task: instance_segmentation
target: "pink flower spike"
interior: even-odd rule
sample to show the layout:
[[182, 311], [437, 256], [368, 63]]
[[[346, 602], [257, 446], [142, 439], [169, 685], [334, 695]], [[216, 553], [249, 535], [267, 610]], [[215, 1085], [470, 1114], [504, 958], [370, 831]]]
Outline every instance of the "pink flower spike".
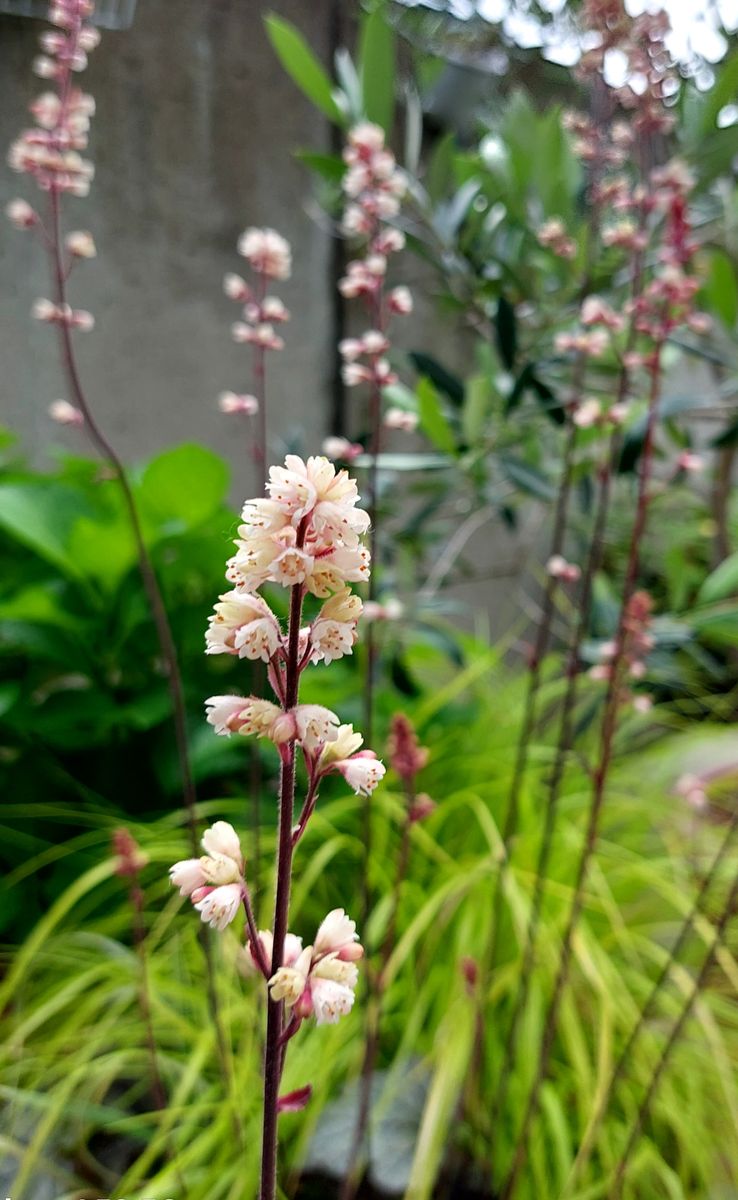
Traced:
[[282, 1113], [286, 1112], [291, 1113], [302, 1111], [307, 1105], [312, 1095], [312, 1085], [310, 1084], [279, 1097], [277, 1104], [277, 1109], [278, 1113]]

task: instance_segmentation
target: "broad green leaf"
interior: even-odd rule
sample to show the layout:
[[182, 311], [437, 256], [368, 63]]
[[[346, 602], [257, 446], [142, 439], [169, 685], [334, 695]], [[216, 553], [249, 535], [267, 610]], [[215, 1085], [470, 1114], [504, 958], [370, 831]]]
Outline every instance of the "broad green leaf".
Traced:
[[428, 439], [441, 450], [451, 454], [456, 453], [456, 439], [443, 410], [441, 400], [438, 393], [430, 380], [423, 377], [419, 382], [417, 390], [419, 405], [420, 424]]
[[83, 493], [55, 482], [40, 479], [36, 482], [0, 484], [0, 525], [20, 542], [63, 571], [67, 575], [78, 578], [83, 574], [70, 551], [69, 538], [71, 528], [75, 521], [89, 509]]
[[195, 527], [212, 515], [222, 504], [229, 482], [228, 468], [222, 459], [212, 452], [196, 444], [185, 444], [162, 454], [150, 462], [145, 471], [138, 490], [142, 504], [151, 518], [163, 523], [170, 521], [182, 522], [187, 527]]
[[431, 356], [422, 352], [411, 352], [409, 356], [418, 374], [427, 377], [437, 389], [449, 398], [455, 405], [460, 406], [464, 399], [464, 385], [461, 380], [450, 372]]
[[395, 32], [386, 19], [385, 3], [378, 3], [374, 9], [363, 19], [359, 42], [359, 67], [364, 113], [369, 120], [381, 126], [389, 136], [392, 130], [395, 104]]
[[343, 125], [343, 116], [333, 97], [331, 80], [303, 37], [293, 24], [272, 13], [264, 19], [268, 37], [283, 67], [303, 93], [334, 122]]

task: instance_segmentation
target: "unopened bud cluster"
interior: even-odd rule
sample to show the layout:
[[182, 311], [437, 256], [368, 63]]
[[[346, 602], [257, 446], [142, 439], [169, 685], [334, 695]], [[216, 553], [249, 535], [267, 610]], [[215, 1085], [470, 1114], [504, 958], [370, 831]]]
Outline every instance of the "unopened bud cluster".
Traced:
[[[254, 278], [249, 282], [238, 274], [230, 273], [224, 277], [224, 291], [227, 297], [241, 306], [241, 319], [232, 325], [231, 332], [235, 343], [250, 345], [255, 353], [262, 354], [267, 351], [277, 351], [284, 348], [284, 340], [276, 331], [275, 327], [288, 321], [291, 315], [280, 298], [268, 293], [269, 281], [286, 281], [291, 275], [291, 248], [285, 238], [273, 229], [249, 227], [239, 238], [238, 249], [250, 268]], [[260, 400], [251, 393], [222, 392], [219, 398], [219, 408], [226, 414], [254, 415], [259, 409]]]

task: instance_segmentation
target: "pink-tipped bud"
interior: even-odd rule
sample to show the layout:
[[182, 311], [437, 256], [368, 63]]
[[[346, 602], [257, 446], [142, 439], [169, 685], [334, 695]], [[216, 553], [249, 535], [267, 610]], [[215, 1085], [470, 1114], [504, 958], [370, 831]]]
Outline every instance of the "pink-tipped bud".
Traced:
[[118, 860], [116, 865], [115, 872], [119, 877], [135, 877], [148, 862], [148, 858], [141, 850], [138, 844], [128, 830], [124, 828], [119, 828], [112, 834], [112, 851]]
[[15, 228], [21, 230], [27, 230], [34, 226], [38, 220], [37, 214], [30, 204], [21, 199], [15, 199], [6, 206], [6, 215]]
[[418, 414], [398, 407], [392, 407], [387, 410], [384, 416], [383, 424], [386, 428], [406, 432], [413, 432], [417, 429], [419, 422], [419, 418]]
[[427, 793], [420, 793], [411, 806], [408, 813], [408, 818], [411, 824], [414, 824], [424, 820], [432, 814], [438, 806]]
[[224, 278], [223, 285], [224, 293], [228, 298], [240, 303], [246, 303], [251, 297], [251, 291], [245, 280], [237, 274], [233, 273], [227, 273]]
[[229, 391], [225, 391], [219, 394], [218, 407], [223, 414], [238, 414], [251, 416], [257, 413], [259, 409], [259, 403], [257, 398], [249, 394], [238, 394]]
[[363, 446], [357, 443], [351, 443], [348, 439], [339, 437], [329, 437], [324, 440], [322, 448], [324, 455], [331, 459], [347, 462], [352, 462], [364, 452]]
[[469, 992], [473, 992], [478, 982], [479, 976], [479, 966], [474, 958], [467, 956], [462, 959], [460, 963], [461, 972]]
[[427, 749], [419, 745], [417, 736], [409, 719], [403, 713], [397, 713], [392, 719], [390, 732], [387, 745], [387, 753], [390, 764], [395, 773], [408, 784], [413, 782], [418, 772], [424, 768], [428, 761], [429, 753]]
[[84, 414], [77, 408], [64, 399], [53, 401], [49, 408], [49, 414], [53, 420], [59, 424], [80, 427], [84, 425]]
[[313, 1014], [313, 1003], [310, 989], [306, 988], [293, 1006], [293, 1012], [295, 1016], [301, 1019], [307, 1019]]
[[677, 459], [677, 466], [678, 470], [690, 473], [698, 472], [704, 469], [704, 460], [701, 455], [692, 451], [686, 450], [680, 453]]
[[92, 235], [86, 231], [75, 231], [68, 234], [65, 239], [65, 245], [69, 252], [75, 257], [90, 259], [96, 256], [96, 247]]
[[409, 289], [403, 285], [390, 290], [388, 301], [390, 309], [393, 313], [400, 315], [409, 315], [413, 310], [413, 298]]

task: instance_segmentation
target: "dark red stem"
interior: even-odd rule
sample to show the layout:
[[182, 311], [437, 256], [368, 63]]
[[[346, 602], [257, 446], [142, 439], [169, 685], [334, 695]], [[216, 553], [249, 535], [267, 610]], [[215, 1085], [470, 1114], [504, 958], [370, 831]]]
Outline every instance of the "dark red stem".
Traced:
[[[293, 845], [292, 835], [295, 782], [295, 740], [281, 747], [282, 762], [280, 786], [275, 905], [273, 931], [273, 950], [270, 974], [274, 974], [282, 965], [288, 924]], [[283, 1061], [281, 1040], [283, 1031], [283, 1003], [274, 1001], [269, 996], [264, 1064], [264, 1105], [260, 1200], [275, 1200], [277, 1179], [278, 1100]], [[303, 598], [302, 585], [292, 588], [289, 622], [284, 710], [291, 710], [297, 705], [299, 688], [299, 637]]]

